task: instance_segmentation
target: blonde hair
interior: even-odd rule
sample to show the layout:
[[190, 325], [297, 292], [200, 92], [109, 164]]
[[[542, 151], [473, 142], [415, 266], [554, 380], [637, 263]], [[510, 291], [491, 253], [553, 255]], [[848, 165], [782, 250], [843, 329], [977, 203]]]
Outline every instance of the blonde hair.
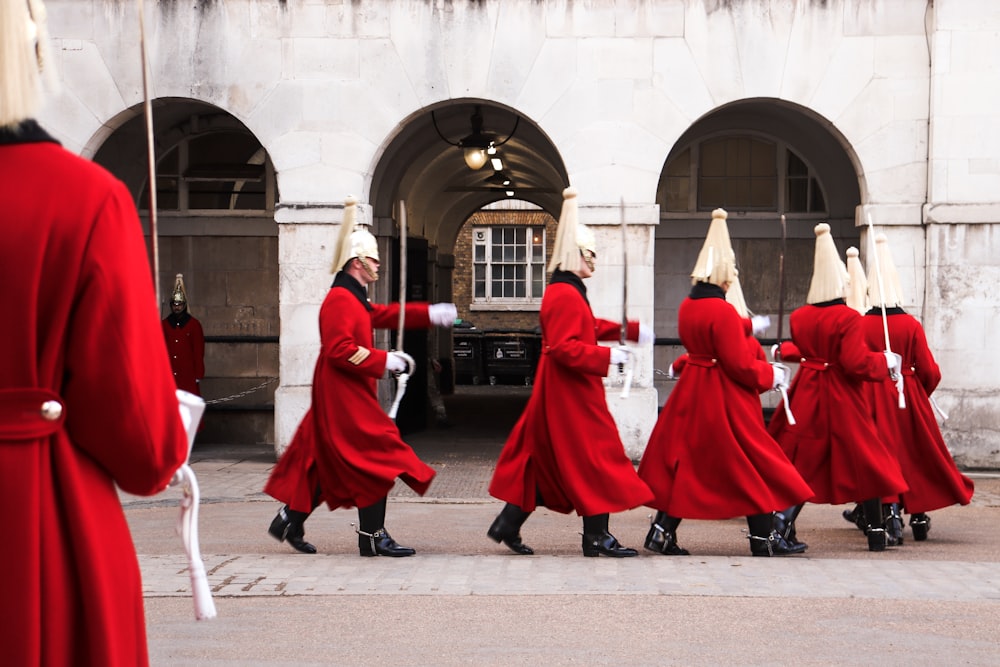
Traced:
[[46, 26], [46, 11], [40, 0], [0, 0], [0, 127], [13, 127], [36, 115], [41, 107], [43, 85], [42, 74], [45, 74], [46, 83], [54, 85]]

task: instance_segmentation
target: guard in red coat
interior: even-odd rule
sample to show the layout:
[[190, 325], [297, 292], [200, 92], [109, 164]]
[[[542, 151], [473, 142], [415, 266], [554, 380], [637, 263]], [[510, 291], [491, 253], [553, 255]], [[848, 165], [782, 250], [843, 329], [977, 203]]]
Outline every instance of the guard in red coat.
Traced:
[[639, 474], [656, 495], [650, 506], [657, 510], [644, 548], [663, 555], [688, 555], [676, 542], [676, 531], [683, 518], [717, 520], [746, 515], [752, 556], [772, 556], [802, 553], [807, 545], [788, 542], [776, 529], [773, 513], [809, 499], [813, 493], [766, 430], [759, 394], [776, 387], [787, 379], [784, 369], [767, 363], [757, 342], [751, 337], [750, 321], [727, 301], [727, 292], [736, 283], [737, 273], [724, 210], [717, 208], [693, 273], [691, 295], [681, 303], [678, 315], [678, 332], [687, 352], [685, 366], [657, 421], [639, 466]]
[[781, 343], [780, 358], [799, 361], [800, 366], [789, 390], [789, 405], [797, 423], [791, 424], [781, 409], [776, 410], [769, 425], [769, 430], [816, 494], [810, 501], [816, 503], [841, 504], [864, 498], [865, 524], [870, 551], [883, 551], [888, 543], [883, 523], [880, 497], [902, 493], [908, 488], [893, 450], [880, 438], [865, 400], [864, 387], [865, 382], [880, 382], [899, 366], [899, 355], [873, 351], [864, 338], [861, 315], [845, 303], [845, 296], [849, 287], [847, 269], [840, 260], [827, 223], [815, 226], [816, 241], [814, 268], [806, 305], [794, 311], [789, 319], [792, 343]]
[[[879, 435], [894, 448], [909, 490], [883, 506], [883, 512], [893, 519], [885, 525], [893, 538], [902, 541], [902, 521], [900, 506], [910, 515], [910, 525], [915, 541], [927, 539], [931, 521], [926, 512], [956, 504], [968, 505], [974, 492], [974, 482], [959, 471], [943, 439], [929, 397], [942, 379], [940, 370], [928, 346], [924, 332], [919, 322], [904, 311], [901, 285], [885, 234], [876, 236], [877, 272], [874, 264], [869, 263], [868, 289], [872, 307], [863, 319], [863, 329], [868, 344], [876, 349], [885, 344], [886, 326], [891, 350], [902, 357], [902, 402], [897, 384], [889, 378], [865, 385], [867, 401], [873, 412]], [[884, 305], [886, 318], [882, 319]]]
[[[491, 495], [507, 503], [488, 530], [488, 536], [519, 554], [530, 554], [534, 551], [521, 541], [520, 527], [539, 504], [561, 513], [575, 512], [583, 517], [583, 556], [629, 557], [637, 555], [637, 550], [623, 547], [609, 531], [609, 514], [640, 506], [651, 500], [651, 492], [639, 478], [623, 447], [617, 427], [608, 409], [603, 381], [611, 366], [628, 361], [630, 353], [625, 346], [611, 348], [597, 344], [599, 340], [618, 340], [621, 324], [593, 317], [583, 281], [595, 271], [595, 240], [591, 231], [578, 222], [576, 189], [566, 188], [550, 269], [554, 273], [543, 297], [540, 314], [542, 350], [531, 397], [502, 450], [489, 489]], [[653, 340], [652, 333], [632, 321], [627, 326], [629, 340]]]
[[205, 341], [202, 324], [188, 312], [188, 302], [182, 274], [177, 274], [171, 298], [171, 314], [162, 320], [162, 327], [177, 388], [181, 389], [200, 396], [200, 383], [205, 375], [204, 357]]
[[0, 63], [0, 198], [4, 205], [0, 251], [0, 298], [17, 325], [0, 327], [0, 504], [9, 514], [8, 538], [0, 552], [0, 568], [5, 578], [0, 596], [0, 661], [5, 665], [90, 665], [134, 667], [148, 664], [141, 577], [135, 550], [117, 490], [148, 496], [163, 491], [188, 454], [188, 445], [156, 311], [153, 283], [141, 226], [129, 190], [100, 166], [69, 153], [30, 118], [37, 111], [38, 55], [46, 55], [44, 35], [29, 39], [29, 13], [25, 2], [0, 2], [0, 39], [5, 51]]
[[[411, 556], [414, 549], [397, 544], [384, 528], [387, 498], [397, 476], [421, 496], [426, 492], [435, 474], [401, 438], [399, 430], [378, 403], [377, 380], [388, 373], [414, 372], [413, 358], [402, 352], [384, 352], [373, 347], [373, 328], [394, 328], [398, 323], [400, 304], [380, 305], [368, 301], [366, 287], [378, 278], [379, 258], [376, 238], [363, 227], [355, 224], [357, 201], [352, 197], [347, 200], [332, 270], [337, 273], [319, 313], [321, 348], [314, 372], [311, 406], [265, 486], [265, 492], [286, 504], [268, 527], [270, 535], [304, 553], [316, 553], [315, 547], [304, 540], [304, 522], [313, 509], [325, 502], [331, 510], [343, 507], [359, 507], [359, 551], [362, 556]], [[407, 328], [453, 325], [457, 313], [454, 304], [407, 303], [405, 321]]]

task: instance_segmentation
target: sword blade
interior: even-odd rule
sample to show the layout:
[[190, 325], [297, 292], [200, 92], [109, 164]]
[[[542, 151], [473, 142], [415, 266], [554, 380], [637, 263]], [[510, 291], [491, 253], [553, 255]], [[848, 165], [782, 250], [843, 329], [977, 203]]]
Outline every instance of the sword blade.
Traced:
[[405, 205], [405, 201], [399, 200], [400, 245], [399, 280], [399, 296], [398, 300], [399, 308], [398, 328], [396, 346], [399, 351], [403, 351], [405, 324], [406, 294], [407, 282], [407, 238], [408, 230]]

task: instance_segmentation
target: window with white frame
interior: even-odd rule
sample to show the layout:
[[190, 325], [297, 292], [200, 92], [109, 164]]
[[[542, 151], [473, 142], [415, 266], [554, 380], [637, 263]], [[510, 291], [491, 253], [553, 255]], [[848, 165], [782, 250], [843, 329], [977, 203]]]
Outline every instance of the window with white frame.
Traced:
[[473, 303], [519, 304], [524, 303], [540, 303], [545, 283], [545, 229], [541, 226], [514, 226], [506, 225], [474, 227], [472, 231], [473, 253]]

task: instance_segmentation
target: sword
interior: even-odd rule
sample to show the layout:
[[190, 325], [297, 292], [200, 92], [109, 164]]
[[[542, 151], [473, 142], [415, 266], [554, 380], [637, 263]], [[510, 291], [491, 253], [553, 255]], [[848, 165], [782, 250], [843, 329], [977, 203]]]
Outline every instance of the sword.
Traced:
[[[885, 347], [886, 352], [891, 352], [888, 324], [885, 302], [886, 298], [878, 254], [872, 218], [870, 212], [866, 214], [868, 228], [871, 239], [871, 245], [876, 275], [880, 296], [880, 304], [883, 327]], [[894, 371], [889, 374], [891, 378], [896, 384], [898, 395], [898, 406], [901, 410], [906, 407], [904, 393], [902, 376]]]
[[[189, 444], [189, 459], [176, 471], [170, 486], [181, 485], [183, 495], [177, 529], [186, 550], [196, 620], [204, 620], [215, 618], [217, 613], [207, 581], [207, 574], [201, 557], [198, 536], [198, 508], [200, 500], [200, 493], [195, 473], [189, 464], [191, 447], [204, 409], [204, 403], [201, 398], [181, 391], [177, 392], [180, 413], [188, 434]], [[153, 262], [153, 269], [158, 319], [161, 294], [159, 270], [155, 161], [155, 151], [147, 53], [143, 1], [138, 0], [137, 7], [139, 27], [140, 59], [142, 68], [143, 100], [148, 158], [149, 215]]]
[[[628, 306], [628, 273], [627, 250], [628, 242], [624, 200], [623, 196], [620, 200], [620, 224], [622, 239], [623, 277], [623, 295], [622, 306], [623, 306], [619, 340], [621, 346], [626, 346], [628, 322], [627, 318]], [[620, 398], [625, 399], [629, 398], [634, 369], [632, 364], [630, 363], [624, 378], [623, 387]], [[624, 364], [619, 364], [619, 375], [624, 372]]]
[[777, 320], [777, 345], [772, 356], [775, 362], [781, 362], [781, 346], [783, 334], [784, 290], [784, 262], [786, 247], [786, 219], [784, 214], [780, 215], [781, 233], [781, 243], [779, 255], [778, 311]]
[[[405, 325], [406, 293], [407, 283], [407, 236], [408, 228], [406, 216], [405, 201], [399, 200], [399, 219], [400, 229], [399, 296], [398, 300], [399, 312], [396, 347], [399, 352], [403, 352]], [[388, 414], [391, 419], [395, 419], [401, 401], [405, 393], [408, 380], [414, 371], [414, 364], [409, 363], [407, 371], [396, 375], [397, 388], [395, 397]]]

